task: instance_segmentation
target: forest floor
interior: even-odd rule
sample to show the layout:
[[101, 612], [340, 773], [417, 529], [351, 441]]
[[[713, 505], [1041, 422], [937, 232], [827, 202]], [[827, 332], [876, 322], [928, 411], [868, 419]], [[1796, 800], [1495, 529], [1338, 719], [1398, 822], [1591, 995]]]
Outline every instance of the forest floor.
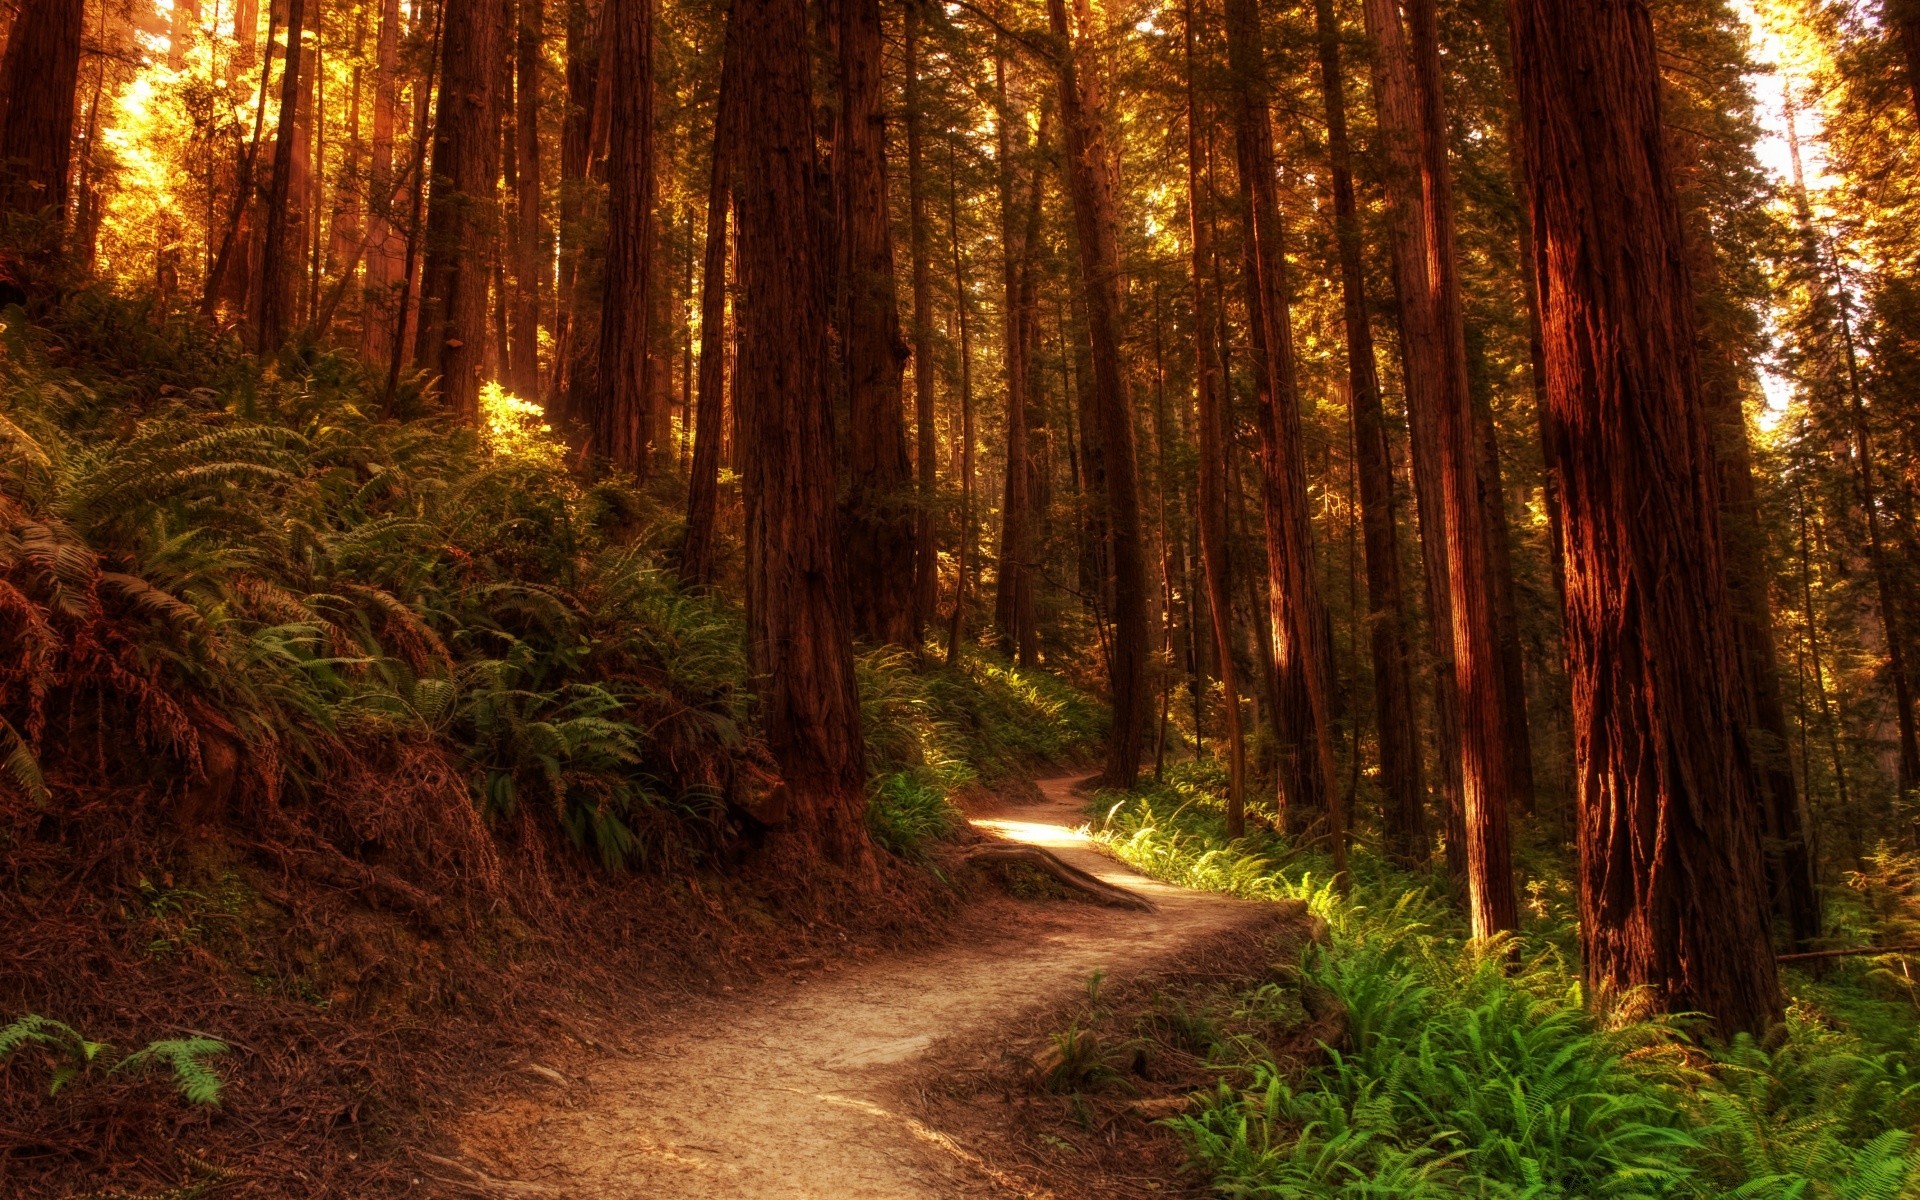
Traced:
[[1041, 781], [1039, 800], [969, 814], [981, 834], [1046, 848], [1074, 866], [1152, 900], [1151, 913], [1055, 898], [994, 897], [972, 906], [941, 945], [895, 953], [860, 947], [845, 961], [795, 962], [788, 975], [684, 1006], [641, 1039], [637, 1051], [592, 1055], [561, 1070], [530, 1063], [514, 1094], [496, 1094], [450, 1125], [453, 1147], [422, 1159], [421, 1173], [471, 1193], [632, 1199], [735, 1197], [859, 1200], [1053, 1194], [1056, 1190], [1001, 1165], [1008, 1143], [995, 1133], [990, 1105], [929, 1105], [930, 1094], [967, 1058], [985, 1065], [1025, 1048], [1099, 976], [1123, 987], [1206, 968], [1208, 960], [1310, 922], [1301, 906], [1243, 901], [1152, 881], [1098, 852], [1076, 831], [1084, 822], [1084, 802], [1063, 778]]

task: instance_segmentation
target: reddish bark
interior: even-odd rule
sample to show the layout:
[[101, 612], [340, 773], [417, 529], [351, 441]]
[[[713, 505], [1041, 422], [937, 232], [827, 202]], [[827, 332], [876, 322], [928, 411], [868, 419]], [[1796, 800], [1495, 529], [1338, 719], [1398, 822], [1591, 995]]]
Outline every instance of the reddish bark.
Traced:
[[[1038, 169], [1031, 172], [1023, 217], [1016, 217], [1014, 146], [1008, 130], [1017, 122], [1006, 95], [1004, 40], [996, 49], [996, 73], [998, 185], [1001, 214], [1003, 304], [1003, 339], [1007, 393], [1007, 449], [994, 623], [1003, 649], [1023, 666], [1034, 666], [1039, 656], [1034, 591], [1038, 520], [1044, 505], [1041, 463], [1034, 446], [1036, 429], [1045, 423], [1034, 402], [1032, 351], [1036, 340], [1034, 261], [1038, 243], [1043, 180]], [[1039, 139], [1045, 141], [1045, 113]]]
[[85, 0], [27, 0], [14, 20], [0, 64], [0, 212], [31, 215], [50, 209], [57, 229], [66, 209]]
[[543, 234], [541, 150], [539, 132], [541, 104], [540, 76], [543, 64], [544, 0], [519, 0], [515, 74], [514, 171], [513, 290], [509, 315], [508, 353], [513, 390], [524, 399], [537, 401], [541, 398], [538, 340]]
[[916, 648], [914, 482], [905, 439], [902, 380], [908, 352], [899, 329], [886, 175], [882, 26], [878, 0], [837, 0], [840, 104], [833, 173], [838, 189], [840, 253], [845, 309], [842, 341], [847, 373], [848, 421], [845, 433], [848, 473], [843, 529], [848, 577], [860, 581], [852, 593], [856, 635], [866, 640]]
[[1589, 983], [1600, 993], [1644, 987], [1660, 1008], [1708, 1012], [1721, 1033], [1762, 1030], [1780, 1017], [1757, 824], [1765, 799], [1745, 734], [1741, 679], [1720, 537], [1719, 503], [1696, 354], [1694, 304], [1678, 205], [1663, 145], [1659, 70], [1650, 15], [1640, 0], [1512, 0], [1509, 10], [1542, 297], [1549, 398], [1563, 436], [1568, 652], [1573, 685], [1583, 946]]
[[1388, 856], [1409, 865], [1425, 862], [1431, 850], [1423, 810], [1419, 749], [1406, 610], [1402, 584], [1392, 461], [1376, 366], [1346, 118], [1339, 31], [1331, 0], [1314, 0], [1320, 59], [1320, 80], [1327, 123], [1336, 232], [1339, 242], [1345, 331], [1347, 336], [1349, 406], [1354, 433], [1368, 591], [1368, 626], [1383, 799], [1382, 826]]
[[492, 75], [497, 54], [498, 4], [490, 0], [445, 0], [440, 40], [441, 68], [432, 150], [432, 182], [427, 218], [416, 363], [438, 375], [443, 401], [456, 417], [469, 420], [475, 416], [486, 335], [488, 279], [486, 255], [480, 252], [491, 240], [498, 141], [492, 111]]
[[814, 209], [815, 150], [805, 0], [733, 0], [728, 31], [742, 94], [754, 97], [753, 120], [743, 121], [733, 183], [738, 228], [739, 352], [736, 392], [746, 518], [748, 628], [768, 741], [782, 775], [786, 819], [781, 840], [789, 857], [825, 856], [863, 882], [875, 879], [875, 857], [864, 822], [864, 752], [851, 646], [851, 614], [838, 552], [824, 261]]
[[[904, 98], [907, 143], [912, 307], [912, 356], [915, 390], [917, 497], [914, 518], [914, 625], [923, 629], [937, 607], [938, 565], [935, 530], [937, 473], [933, 320], [930, 274], [930, 239], [926, 212], [924, 146], [925, 117], [918, 58], [922, 0], [906, 0], [903, 6]], [[1000, 60], [996, 61], [996, 79], [1004, 68]]]
[[1225, 8], [1228, 50], [1232, 74], [1237, 157], [1246, 236], [1246, 298], [1260, 408], [1262, 487], [1276, 679], [1272, 714], [1280, 747], [1282, 801], [1287, 828], [1294, 834], [1329, 838], [1339, 870], [1344, 873], [1345, 816], [1332, 751], [1330, 635], [1317, 577], [1302, 450], [1283, 225], [1277, 199], [1268, 83], [1256, 0], [1227, 0]]
[[279, 350], [292, 319], [294, 281], [289, 267], [301, 253], [300, 207], [294, 198], [301, 171], [301, 123], [298, 119], [303, 81], [304, 0], [288, 0], [286, 47], [271, 180], [266, 197], [259, 281], [255, 289], [256, 310], [254, 317], [257, 350], [266, 355]]
[[590, 450], [644, 479], [650, 472], [656, 450], [653, 406], [656, 398], [649, 365], [654, 227], [652, 198], [653, 142], [652, 0], [606, 0], [609, 10], [604, 24], [608, 37], [601, 50], [607, 100], [607, 227], [596, 378], [583, 412], [574, 413], [586, 431]]
[[716, 102], [715, 133], [710, 166], [701, 302], [701, 345], [698, 378], [698, 405], [689, 491], [687, 530], [679, 562], [680, 579], [691, 586], [712, 584], [719, 467], [726, 432], [723, 418], [728, 359], [732, 342], [726, 326], [727, 302], [728, 234], [734, 141], [738, 134], [738, 73], [729, 40], [723, 58]]
[[1119, 341], [1120, 264], [1113, 204], [1113, 165], [1105, 130], [1104, 97], [1097, 68], [1087, 47], [1092, 17], [1083, 5], [1078, 12], [1078, 36], [1071, 34], [1064, 0], [1047, 0], [1051, 28], [1062, 49], [1059, 76], [1060, 109], [1064, 128], [1067, 179], [1073, 207], [1091, 364], [1091, 409], [1097, 425], [1106, 527], [1114, 594], [1110, 684], [1113, 718], [1102, 782], [1109, 787], [1130, 788], [1137, 778], [1149, 717], [1149, 694], [1144, 681], [1149, 635], [1134, 425]]

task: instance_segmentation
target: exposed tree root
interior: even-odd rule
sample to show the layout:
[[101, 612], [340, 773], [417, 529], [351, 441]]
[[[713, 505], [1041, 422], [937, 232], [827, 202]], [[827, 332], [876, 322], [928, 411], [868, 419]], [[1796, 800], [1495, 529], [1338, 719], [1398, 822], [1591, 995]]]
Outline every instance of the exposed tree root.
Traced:
[[1042, 872], [1068, 888], [1103, 904], [1150, 912], [1158, 910], [1153, 902], [1133, 891], [1106, 883], [1090, 873], [1070, 865], [1046, 849], [1036, 846], [1001, 843], [989, 843], [971, 848], [966, 855], [967, 862], [1022, 865]]

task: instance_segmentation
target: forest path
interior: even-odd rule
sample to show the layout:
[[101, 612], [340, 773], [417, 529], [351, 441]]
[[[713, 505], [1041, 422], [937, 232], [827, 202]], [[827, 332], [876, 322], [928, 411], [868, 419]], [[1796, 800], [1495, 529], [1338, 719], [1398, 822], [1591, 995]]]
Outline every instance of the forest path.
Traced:
[[1117, 978], [1151, 977], [1208, 936], [1276, 922], [1276, 906], [1191, 891], [1146, 878], [1094, 850], [1081, 833], [1084, 803], [1063, 778], [1040, 781], [1041, 799], [971, 819], [978, 829], [1004, 840], [1044, 847], [1072, 865], [1153, 900], [1152, 913], [1068, 901], [994, 902], [962, 917], [957, 935], [934, 947], [846, 962], [784, 986], [778, 981], [685, 1013], [651, 1038], [645, 1054], [609, 1056], [560, 1103], [550, 1087], [470, 1115], [460, 1133], [462, 1159], [486, 1166], [466, 1180], [478, 1192], [625, 1200], [891, 1200], [1012, 1195], [963, 1148], [909, 1114], [907, 1102], [920, 1060], [937, 1040], [985, 1044], [1017, 1018], [1073, 1000], [1096, 970]]

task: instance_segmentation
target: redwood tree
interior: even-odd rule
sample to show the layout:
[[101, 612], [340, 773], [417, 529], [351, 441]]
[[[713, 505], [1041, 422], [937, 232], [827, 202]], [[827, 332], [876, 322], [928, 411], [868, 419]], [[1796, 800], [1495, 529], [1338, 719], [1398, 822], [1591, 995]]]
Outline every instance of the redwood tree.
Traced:
[[847, 373], [848, 420], [845, 435], [849, 475], [843, 527], [849, 577], [860, 581], [852, 596], [856, 634], [867, 640], [916, 647], [914, 483], [905, 440], [902, 379], [907, 353], [899, 328], [886, 174], [882, 25], [878, 0], [839, 0], [839, 125], [833, 174], [838, 188], [842, 282], [845, 289], [843, 351]]
[[602, 23], [608, 37], [601, 50], [607, 105], [607, 225], [597, 376], [583, 412], [576, 413], [588, 435], [590, 449], [644, 478], [652, 465], [654, 424], [648, 349], [654, 235], [652, 203], [653, 143], [652, 0], [605, 0], [610, 9]]
[[1050, 26], [1058, 48], [1059, 98], [1065, 142], [1065, 170], [1073, 212], [1090, 358], [1091, 414], [1095, 421], [1104, 486], [1101, 498], [1113, 583], [1113, 640], [1110, 681], [1113, 716], [1102, 783], [1125, 789], [1135, 783], [1145, 742], [1150, 695], [1144, 683], [1149, 637], [1135, 433], [1119, 338], [1120, 265], [1114, 208], [1114, 165], [1108, 145], [1100, 73], [1087, 44], [1095, 32], [1088, 27], [1095, 18], [1083, 0], [1076, 7], [1078, 34], [1071, 32], [1064, 0], [1048, 0]]
[[754, 97], [752, 119], [741, 121], [734, 185], [739, 270], [737, 406], [746, 511], [747, 607], [751, 654], [768, 742], [781, 773], [781, 800], [767, 815], [784, 820], [787, 854], [823, 854], [861, 878], [872, 878], [876, 862], [865, 824], [864, 750], [850, 638], [851, 618], [838, 547], [824, 259], [814, 215], [815, 150], [806, 0], [733, 0], [727, 36], [738, 66], [741, 94]]
[[66, 210], [78, 72], [85, 7], [84, 0], [25, 0], [14, 18], [0, 66], [0, 213], [33, 214], [50, 209], [57, 221]]
[[687, 527], [678, 570], [683, 582], [700, 587], [712, 583], [719, 468], [724, 431], [723, 413], [730, 342], [726, 326], [728, 253], [734, 138], [738, 136], [738, 71], [731, 38], [725, 44], [715, 110], [715, 129], [709, 173], [701, 304], [701, 328], [696, 425], [689, 486]]
[[444, 401], [455, 415], [469, 419], [476, 413], [487, 321], [488, 261], [483, 250], [492, 235], [498, 137], [492, 114], [492, 80], [497, 51], [499, 5], [493, 0], [445, 0], [440, 38], [441, 64], [431, 163], [432, 178], [427, 220], [416, 364], [437, 374]]
[[1659, 66], [1650, 16], [1642, 0], [1512, 0], [1509, 9], [1542, 303], [1549, 398], [1561, 436], [1567, 579], [1566, 626], [1574, 711], [1582, 938], [1588, 981], [1599, 992], [1644, 987], [1662, 1009], [1710, 1013], [1720, 1032], [1759, 1031], [1779, 1018], [1781, 1002], [1769, 937], [1757, 816], [1765, 803], [1743, 722], [1743, 693], [1721, 546], [1719, 505], [1695, 345], [1693, 301], [1680, 214], [1662, 137]]

